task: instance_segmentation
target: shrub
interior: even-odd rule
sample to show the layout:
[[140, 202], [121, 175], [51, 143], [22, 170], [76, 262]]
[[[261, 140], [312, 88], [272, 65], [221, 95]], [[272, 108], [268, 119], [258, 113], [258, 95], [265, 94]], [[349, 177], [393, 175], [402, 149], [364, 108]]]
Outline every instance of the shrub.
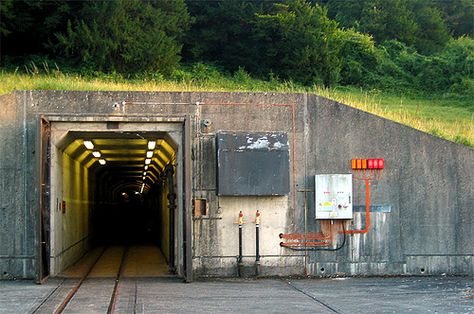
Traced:
[[55, 47], [57, 53], [73, 59], [82, 66], [93, 68], [97, 70], [110, 71], [114, 70], [125, 73], [143, 71], [158, 71], [164, 73], [170, 73], [173, 67], [177, 65], [181, 48], [179, 41], [191, 21], [183, 0], [165, 1], [152, 1], [117, 0], [119, 1], [99, 1], [88, 2], [80, 14], [81, 18], [74, 21], [68, 21], [66, 33], [57, 34], [58, 42]]

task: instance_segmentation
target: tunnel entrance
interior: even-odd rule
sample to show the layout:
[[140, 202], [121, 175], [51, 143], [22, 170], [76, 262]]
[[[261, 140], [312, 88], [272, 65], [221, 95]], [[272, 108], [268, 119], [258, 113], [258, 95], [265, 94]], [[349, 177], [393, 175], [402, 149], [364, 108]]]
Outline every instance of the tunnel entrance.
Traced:
[[39, 268], [44, 273], [53, 276], [68, 274], [68, 270], [81, 263], [81, 258], [86, 257], [97, 248], [122, 248], [131, 252], [130, 273], [138, 272], [142, 276], [174, 275], [185, 276], [185, 252], [182, 248], [185, 216], [184, 211], [183, 148], [183, 123], [79, 123], [58, 121], [50, 123], [50, 132], [43, 132], [41, 136], [50, 135], [49, 160], [42, 160], [41, 165], [50, 165], [49, 178], [50, 187], [49, 210], [41, 210], [43, 217], [40, 231], [43, 242], [50, 239], [42, 252], [43, 258], [39, 259]]

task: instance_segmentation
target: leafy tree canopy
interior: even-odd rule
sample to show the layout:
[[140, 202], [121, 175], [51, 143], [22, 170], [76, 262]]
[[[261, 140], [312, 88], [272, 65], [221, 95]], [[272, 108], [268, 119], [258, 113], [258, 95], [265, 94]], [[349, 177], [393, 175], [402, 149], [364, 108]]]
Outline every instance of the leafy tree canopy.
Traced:
[[180, 59], [181, 39], [189, 27], [191, 20], [184, 2], [179, 0], [169, 1], [151, 1], [118, 0], [114, 1], [86, 2], [80, 14], [81, 19], [69, 20], [66, 32], [57, 34], [58, 43], [54, 47], [57, 54], [77, 61], [98, 69], [107, 71], [114, 70], [121, 72], [154, 71], [169, 72], [176, 66]]

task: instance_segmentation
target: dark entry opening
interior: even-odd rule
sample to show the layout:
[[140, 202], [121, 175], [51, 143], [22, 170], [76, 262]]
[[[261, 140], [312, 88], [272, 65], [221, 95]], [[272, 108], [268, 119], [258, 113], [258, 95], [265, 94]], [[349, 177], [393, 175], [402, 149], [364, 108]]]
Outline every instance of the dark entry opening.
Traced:
[[[170, 271], [175, 270], [175, 248], [177, 244], [175, 223], [177, 212], [175, 187], [177, 182], [176, 166], [177, 146], [166, 132], [84, 132], [68, 132], [67, 136], [58, 144], [57, 155], [61, 180], [57, 184], [55, 196], [59, 204], [64, 204], [63, 208], [54, 211], [54, 221], [57, 234], [53, 240], [56, 250], [53, 256], [56, 273], [60, 272], [78, 260], [88, 250], [98, 247], [118, 246], [129, 247], [152, 247], [154, 253], [158, 247]], [[146, 250], [140, 249], [138, 251], [146, 253]]]

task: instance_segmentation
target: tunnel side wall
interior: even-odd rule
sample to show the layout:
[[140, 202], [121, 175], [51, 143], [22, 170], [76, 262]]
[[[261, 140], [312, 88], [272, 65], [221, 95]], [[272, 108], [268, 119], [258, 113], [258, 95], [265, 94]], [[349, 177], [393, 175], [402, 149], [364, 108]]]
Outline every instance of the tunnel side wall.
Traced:
[[57, 177], [53, 178], [51, 189], [54, 190], [51, 194], [57, 197], [51, 202], [51, 214], [52, 222], [56, 227], [52, 228], [51, 241], [51, 271], [52, 275], [56, 275], [63, 270], [74, 263], [90, 249], [91, 231], [90, 218], [91, 212], [92, 200], [89, 194], [91, 190], [89, 174], [89, 170], [79, 162], [75, 160], [65, 153], [58, 151], [57, 163], [55, 167]]
[[[262, 213], [261, 229], [261, 275], [331, 275], [473, 274], [474, 179], [471, 167], [474, 164], [474, 154], [472, 149], [431, 136], [393, 122], [314, 95], [276, 93], [139, 93], [139, 92], [65, 92], [65, 91], [20, 92], [2, 97], [0, 110], [15, 111], [7, 113], [15, 118], [6, 122], [10, 127], [1, 129], [0, 138], [6, 142], [16, 140], [26, 134], [26, 144], [17, 144], [0, 156], [25, 154], [24, 160], [7, 161], [6, 173], [17, 174], [20, 177], [13, 180], [36, 177], [34, 150], [28, 144], [35, 143], [36, 121], [39, 114], [75, 114], [99, 115], [125, 120], [128, 114], [157, 114], [165, 117], [183, 117], [188, 114], [193, 118], [193, 197], [208, 199], [209, 211], [207, 217], [193, 219], [193, 268], [196, 276], [237, 276], [238, 229], [235, 222], [241, 209], [246, 223], [243, 228], [243, 275], [254, 275], [255, 253], [255, 226], [253, 222], [256, 210]], [[350, 173], [349, 159], [370, 157], [386, 158], [386, 167], [380, 180], [372, 183], [372, 225], [368, 234], [347, 236], [344, 248], [336, 252], [295, 252], [279, 247], [279, 233], [312, 232], [320, 229], [319, 222], [314, 219], [314, 174]], [[285, 196], [218, 196], [216, 192], [216, 132], [287, 132], [290, 145], [290, 193]], [[10, 257], [1, 260], [7, 272], [19, 277], [32, 277], [34, 264], [24, 264], [21, 255], [28, 252], [34, 256], [35, 194], [24, 196], [21, 191], [35, 191], [34, 180], [24, 182], [23, 190], [20, 189], [25, 200], [19, 200], [17, 203], [2, 205], [2, 212], [11, 220], [27, 217], [27, 228], [14, 231], [7, 225], [5, 235], [11, 240], [22, 239], [21, 251], [2, 243], [2, 252], [9, 252]], [[354, 204], [364, 206], [364, 190], [360, 182], [354, 181]], [[349, 227], [355, 229], [363, 227], [365, 214], [357, 210]], [[4, 184], [0, 190], [5, 195], [11, 190]], [[204, 127], [202, 121], [209, 120], [212, 123]], [[16, 107], [24, 109], [18, 114]]]

